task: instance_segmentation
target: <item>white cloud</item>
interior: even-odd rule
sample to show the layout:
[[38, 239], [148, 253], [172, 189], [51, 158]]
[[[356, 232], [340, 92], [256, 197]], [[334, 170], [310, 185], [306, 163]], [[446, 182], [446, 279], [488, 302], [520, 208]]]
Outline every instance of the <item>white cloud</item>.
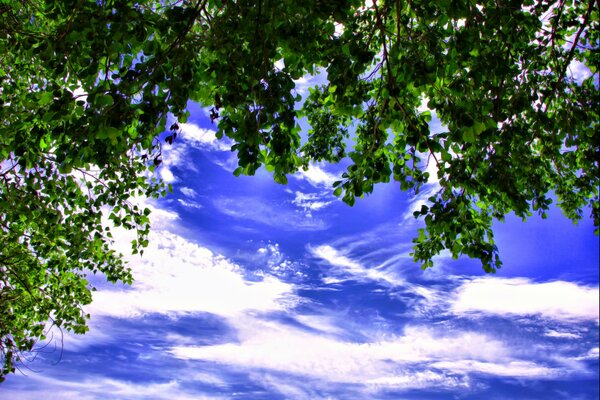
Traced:
[[166, 167], [170, 168], [184, 165], [195, 171], [195, 166], [194, 168], [193, 163], [189, 163], [188, 157], [189, 147], [185, 142], [176, 142], [172, 145], [168, 146], [163, 146], [162, 153], [162, 157], [163, 163], [161, 167], [162, 168]]
[[[160, 208], [156, 206], [156, 202], [151, 199], [141, 198], [131, 199], [131, 201], [138, 205], [142, 209], [147, 206], [151, 211], [149, 218], [150, 220], [152, 229], [158, 231], [176, 231], [179, 229], [178, 224], [180, 219], [178, 214], [172, 211]], [[129, 245], [126, 240], [119, 240], [125, 237], [133, 237], [133, 232], [120, 229], [113, 232], [115, 236], [117, 246], [121, 246], [117, 249], [127, 255], [127, 249]]]
[[313, 385], [313, 382], [291, 381], [288, 379], [283, 379], [270, 374], [260, 373], [254, 373], [252, 376], [253, 380], [262, 382], [261, 384], [280, 394], [286, 399], [297, 399], [326, 400], [324, 399], [330, 400], [332, 397], [324, 397], [315, 392]]
[[568, 69], [571, 75], [571, 78], [580, 84], [586, 79], [590, 77], [592, 74], [591, 70], [583, 63], [577, 60], [573, 60], [570, 65]]
[[225, 387], [229, 385], [222, 377], [217, 374], [210, 373], [206, 372], [190, 372], [187, 377], [188, 380], [194, 382], [200, 382], [211, 385], [221, 387]]
[[[232, 172], [237, 166], [237, 157], [235, 153], [230, 151], [232, 143], [229, 138], [217, 139], [215, 131], [208, 129], [203, 129], [192, 123], [179, 124], [180, 128], [178, 139], [171, 145], [164, 145], [162, 148], [162, 160], [161, 169], [177, 167], [183, 167], [188, 171], [199, 172], [190, 154], [193, 148], [200, 149], [204, 151], [208, 150], [207, 154], [212, 162], [226, 170]], [[176, 120], [170, 120], [169, 123], [174, 123]]]
[[257, 251], [256, 260], [261, 264], [270, 269], [276, 267], [281, 264], [285, 260], [285, 256], [281, 251], [278, 243], [270, 243], [270, 242], [261, 247]]
[[[363, 382], [363, 386], [354, 385], [350, 386], [344, 383], [330, 382], [325, 382], [314, 379], [286, 379], [276, 374], [262, 373], [253, 373], [252, 378], [257, 381], [282, 395], [285, 399], [303, 400], [307, 399], [322, 400], [330, 400], [340, 398], [379, 398], [381, 390], [401, 388], [402, 389], [421, 389], [426, 388], [447, 389], [465, 389], [473, 386], [471, 381], [468, 377], [460, 376], [449, 376], [444, 373], [429, 371], [412, 371], [408, 372], [398, 372], [393, 376], [372, 379]], [[343, 393], [340, 397], [338, 391]]]
[[279, 248], [279, 244], [269, 242], [261, 247], [253, 254], [248, 254], [247, 259], [260, 268], [253, 272], [258, 276], [270, 275], [278, 277], [287, 282], [302, 280], [306, 278], [304, 271], [305, 265], [299, 262], [290, 260]]
[[599, 347], [595, 347], [595, 348], [590, 349], [586, 354], [580, 357], [579, 358], [579, 359], [584, 360], [598, 360], [600, 356], [600, 349]]
[[[337, 339], [329, 321], [324, 323], [324, 329], [312, 332], [270, 321], [243, 318], [230, 321], [238, 331], [238, 341], [230, 343], [207, 346], [174, 346], [170, 351], [175, 357], [183, 359], [211, 361], [253, 371], [262, 370], [292, 374], [327, 382], [401, 388], [405, 389], [441, 386], [452, 387], [469, 385], [460, 375], [467, 375], [474, 372], [500, 376], [513, 376], [525, 378], [544, 377], [556, 373], [553, 369], [532, 362], [515, 359], [511, 350], [498, 340], [480, 333], [465, 331], [445, 332], [443, 328], [437, 330], [421, 327], [406, 327], [402, 336], [387, 335], [369, 342], [354, 342]], [[430, 372], [435, 367], [438, 372]]]
[[596, 362], [600, 357], [600, 348], [598, 347], [594, 347], [583, 354], [575, 357], [564, 358], [560, 361], [562, 361], [568, 364], [569, 363], [575, 362], [575, 367], [578, 365], [576, 362], [581, 361], [595, 360]]
[[201, 128], [195, 124], [191, 123], [179, 124], [180, 128], [180, 134], [182, 139], [190, 143], [193, 147], [200, 148], [206, 148], [219, 151], [230, 151], [231, 147], [231, 143], [229, 143], [227, 139], [218, 140], [215, 131]]
[[457, 314], [474, 313], [533, 315], [540, 315], [544, 317], [560, 320], [598, 320], [599, 316], [599, 287], [582, 286], [572, 282], [560, 281], [541, 283], [536, 283], [524, 278], [517, 278], [511, 279], [486, 277], [469, 280], [460, 286], [451, 302], [451, 311]]
[[415, 389], [419, 389], [436, 387], [446, 389], [469, 388], [471, 384], [470, 380], [465, 377], [449, 376], [448, 374], [436, 372], [429, 370], [423, 370], [410, 373], [403, 372], [392, 376], [382, 377], [368, 380], [365, 383], [376, 388], [397, 387]]
[[144, 256], [128, 255], [133, 233], [119, 229], [114, 229], [115, 249], [124, 254], [135, 279], [131, 287], [118, 290], [112, 286], [102, 285], [97, 292], [93, 292], [94, 300], [87, 310], [93, 316], [136, 317], [151, 313], [159, 313], [173, 315], [184, 313], [207, 312], [224, 316], [228, 316], [249, 311], [265, 312], [283, 310], [295, 301], [294, 287], [272, 276], [266, 276], [262, 281], [248, 281], [239, 267], [227, 259], [173, 232], [181, 232], [179, 217], [176, 213], [158, 208], [143, 199], [138, 199], [137, 203], [143, 207], [147, 206], [153, 211], [150, 215], [152, 227], [148, 247], [144, 249]]
[[174, 314], [200, 312], [207, 312], [224, 316], [234, 315], [252, 310], [265, 312], [285, 309], [288, 302], [293, 301], [293, 287], [269, 275], [259, 282], [247, 282], [239, 268], [223, 257], [215, 255], [210, 251], [172, 233], [162, 231], [152, 233], [150, 245], [145, 251], [143, 257], [131, 262], [135, 281], [131, 288], [124, 290], [101, 290], [94, 293], [94, 300], [89, 309], [92, 315], [107, 315], [119, 317], [135, 317], [150, 313]]
[[[151, 212], [149, 216], [151, 228], [155, 231], [175, 231], [179, 230], [179, 215], [175, 212], [157, 207], [155, 201], [144, 196], [139, 196], [128, 200], [131, 205], [136, 206], [141, 210], [148, 208]], [[131, 250], [131, 242], [135, 237], [135, 232], [131, 230], [127, 230], [121, 227], [115, 227], [111, 220], [109, 220], [110, 209], [106, 206], [103, 210], [102, 223], [104, 227], [110, 228], [113, 237], [113, 247], [115, 251], [124, 254], [130, 254]]]
[[558, 331], [550, 329], [547, 329], [547, 330], [544, 335], [548, 337], [560, 338], [571, 339], [577, 339], [581, 337], [581, 335], [576, 333]]
[[173, 183], [177, 181], [177, 179], [170, 169], [166, 166], [164, 166], [159, 169], [159, 173], [160, 177], [164, 182], [168, 184]]
[[294, 175], [297, 179], [306, 179], [312, 186], [316, 187], [320, 187], [331, 188], [334, 182], [340, 180], [340, 177], [334, 174], [328, 172], [319, 166], [315, 164], [311, 164], [307, 170], [301, 170]]

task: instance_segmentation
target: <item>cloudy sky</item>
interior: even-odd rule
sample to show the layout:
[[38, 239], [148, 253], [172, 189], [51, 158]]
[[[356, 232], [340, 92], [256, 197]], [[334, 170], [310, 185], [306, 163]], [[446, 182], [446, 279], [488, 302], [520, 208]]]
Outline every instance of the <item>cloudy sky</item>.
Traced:
[[[599, 374], [598, 239], [588, 218], [575, 226], [554, 208], [545, 222], [535, 216], [526, 222], [512, 217], [494, 226], [504, 265], [495, 276], [485, 275], [476, 261], [439, 256], [433, 269], [423, 271], [410, 259], [411, 241], [421, 224], [410, 215], [422, 199], [401, 192], [396, 184], [383, 185], [351, 208], [332, 195], [331, 185], [341, 173], [341, 166], [316, 165], [291, 177], [287, 186], [275, 184], [268, 172], [260, 170], [255, 177], [233, 177], [236, 159], [227, 142], [217, 142], [207, 113], [191, 104], [192, 117], [173, 146], [168, 149], [159, 175], [174, 186], [173, 193], [157, 202], [138, 200], [153, 208], [151, 242], [143, 257], [127, 256], [136, 278], [132, 287], [114, 286], [97, 279], [89, 331], [84, 337], [54, 332], [54, 341], [40, 350], [27, 367], [0, 386], [0, 398], [13, 399], [366, 399], [597, 399]], [[128, 233], [118, 232], [116, 246], [126, 253], [129, 247]], [[436, 189], [434, 182], [424, 191]]]

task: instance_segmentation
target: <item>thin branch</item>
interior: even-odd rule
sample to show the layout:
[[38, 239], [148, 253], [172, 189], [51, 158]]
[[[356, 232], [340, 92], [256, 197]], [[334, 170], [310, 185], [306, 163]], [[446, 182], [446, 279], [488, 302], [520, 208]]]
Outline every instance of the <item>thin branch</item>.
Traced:
[[[587, 10], [582, 23], [573, 41], [571, 48], [563, 65], [557, 80], [555, 82], [552, 92], [546, 99], [554, 98], [559, 87], [564, 78], [568, 68], [574, 56], [577, 47], [576, 45], [578, 42], [581, 35], [588, 25], [589, 19], [594, 7], [595, 0], [589, 1]], [[544, 113], [548, 110], [549, 103], [545, 103]]]

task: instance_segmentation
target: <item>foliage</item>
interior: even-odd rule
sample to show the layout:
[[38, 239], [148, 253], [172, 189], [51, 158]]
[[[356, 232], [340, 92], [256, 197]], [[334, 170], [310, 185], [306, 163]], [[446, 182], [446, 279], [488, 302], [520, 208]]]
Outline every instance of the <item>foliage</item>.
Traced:
[[[501, 266], [491, 228], [492, 221], [512, 212], [524, 219], [535, 211], [544, 215], [555, 196], [566, 215], [575, 221], [590, 207], [596, 227], [600, 222], [598, 198], [600, 145], [598, 133], [598, 11], [594, 1], [496, 0], [391, 1], [325, 0], [197, 0], [193, 1], [111, 0], [0, 0], [0, 161], [0, 236], [4, 245], [0, 250], [0, 348], [5, 365], [0, 377], [13, 370], [21, 355], [46, 333], [47, 323], [84, 333], [86, 316], [80, 308], [91, 300], [86, 274], [101, 272], [111, 281], [131, 282], [131, 273], [110, 248], [110, 232], [101, 224], [104, 209], [115, 225], [138, 230], [134, 251], [146, 245], [148, 213], [128, 203], [130, 196], [157, 196], [164, 188], [145, 173], [162, 163], [159, 136], [166, 128], [168, 114], [185, 123], [189, 99], [211, 108], [211, 119], [218, 121], [218, 135], [231, 137], [240, 162], [236, 174], [252, 174], [263, 164], [278, 182], [311, 162], [352, 160], [334, 191], [348, 204], [371, 192], [375, 183], [397, 181], [402, 190], [418, 193], [434, 178], [438, 188], [415, 215], [424, 219], [425, 227], [415, 240], [414, 259], [432, 267], [432, 257], [444, 249], [479, 259], [488, 273]], [[313, 88], [301, 107], [294, 80], [319, 71], [327, 72], [328, 85]], [[578, 62], [590, 68], [592, 76], [576, 81], [569, 71]], [[446, 125], [446, 132], [433, 132], [429, 124], [434, 113]], [[297, 120], [304, 115], [312, 126], [303, 140]], [[179, 126], [173, 123], [166, 140], [173, 144]], [[438, 177], [429, 176], [433, 162]]]
[[[0, 304], [0, 349], [4, 363], [0, 378], [14, 370], [25, 352], [31, 350], [37, 340], [42, 340], [53, 325], [83, 334], [87, 329], [83, 306], [91, 301], [90, 286], [85, 275], [103, 273], [108, 281], [131, 283], [132, 277], [130, 271], [110, 246], [111, 234], [102, 222], [103, 210], [115, 226], [137, 229], [139, 238], [132, 244], [135, 252], [146, 243], [149, 210], [142, 210], [127, 201], [131, 196], [156, 196], [163, 190], [162, 184], [145, 178], [146, 168], [160, 162], [160, 148], [154, 136], [163, 129], [159, 121], [169, 110], [182, 115], [185, 100], [167, 101], [160, 90], [170, 84], [156, 71], [157, 63], [144, 62], [137, 57], [152, 33], [146, 28], [165, 19], [160, 13], [125, 7], [118, 13], [99, 3], [58, 1], [54, 2], [8, 2], [0, 5], [0, 77], [1, 83], [0, 136], [1, 184], [0, 205]], [[164, 39], [172, 42], [177, 33], [169, 32]], [[171, 97], [181, 96], [177, 90]], [[157, 80], [162, 86], [156, 90]]]

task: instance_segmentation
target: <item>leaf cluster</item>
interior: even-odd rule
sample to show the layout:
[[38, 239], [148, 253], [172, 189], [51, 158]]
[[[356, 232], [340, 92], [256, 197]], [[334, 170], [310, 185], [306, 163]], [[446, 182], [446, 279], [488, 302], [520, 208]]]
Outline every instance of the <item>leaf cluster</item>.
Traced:
[[[102, 222], [104, 212], [113, 224], [138, 231], [132, 246], [135, 253], [147, 244], [149, 213], [128, 202], [132, 196], [159, 196], [167, 188], [148, 175], [162, 163], [162, 140], [173, 145], [191, 99], [210, 109], [210, 117], [217, 125], [217, 137], [230, 137], [240, 164], [235, 174], [251, 174], [264, 165], [279, 183], [287, 182], [287, 175], [314, 162], [351, 162], [333, 192], [350, 205], [373, 190], [375, 184], [395, 181], [401, 190], [427, 194], [426, 204], [414, 213], [426, 223], [415, 239], [414, 258], [426, 268], [442, 250], [479, 259], [488, 273], [501, 266], [491, 223], [512, 212], [523, 219], [536, 212], [544, 216], [554, 197], [568, 217], [577, 221], [588, 208], [597, 227], [600, 223], [598, 195], [600, 154], [598, 76], [599, 17], [595, 1], [492, 0], [386, 0], [367, 2], [356, 0], [226, 0], [32, 0], [0, 3], [0, 239], [0, 349], [4, 367], [0, 378], [15, 369], [23, 354], [46, 336], [49, 324], [84, 333], [86, 316], [81, 308], [92, 300], [86, 274], [103, 273], [109, 281], [131, 282], [131, 273], [111, 248], [111, 233]], [[296, 91], [297, 80], [314, 73], [327, 74], [327, 84], [311, 89], [306, 100]], [[591, 73], [583, 80], [570, 72], [573, 65], [584, 65]], [[297, 121], [305, 116], [311, 126], [304, 137]], [[447, 130], [432, 130], [430, 123], [436, 115]], [[167, 129], [168, 117], [178, 120]]]
[[[222, 101], [217, 116], [219, 133], [234, 140], [240, 163], [237, 173], [253, 174], [261, 164], [273, 171], [276, 182], [286, 182], [285, 175], [316, 161], [337, 162], [345, 158], [352, 161], [333, 192], [349, 204], [372, 191], [375, 184], [395, 180], [402, 190], [418, 193], [435, 189], [427, 199], [427, 206], [414, 214], [424, 219], [426, 227], [415, 240], [414, 258], [425, 267], [433, 266], [432, 257], [444, 249], [481, 260], [484, 270], [494, 272], [501, 264], [490, 226], [511, 212], [524, 219], [536, 212], [544, 217], [554, 198], [567, 216], [576, 222], [588, 208], [596, 226], [600, 223], [598, 199], [600, 149], [598, 139], [598, 11], [593, 2], [555, 2], [527, 0], [485, 1], [458, 0], [434, 2], [389, 0], [366, 3], [341, 1], [222, 2], [208, 23], [207, 41], [200, 53], [198, 81], [204, 85], [196, 100], [208, 106], [215, 92]], [[326, 73], [328, 84], [311, 89], [300, 110], [292, 81], [315, 71]], [[311, 127], [302, 141], [295, 121], [303, 115]], [[571, 73], [572, 66], [583, 66], [591, 72], [581, 80]], [[430, 123], [434, 115], [441, 120], [447, 131], [432, 131]]]

